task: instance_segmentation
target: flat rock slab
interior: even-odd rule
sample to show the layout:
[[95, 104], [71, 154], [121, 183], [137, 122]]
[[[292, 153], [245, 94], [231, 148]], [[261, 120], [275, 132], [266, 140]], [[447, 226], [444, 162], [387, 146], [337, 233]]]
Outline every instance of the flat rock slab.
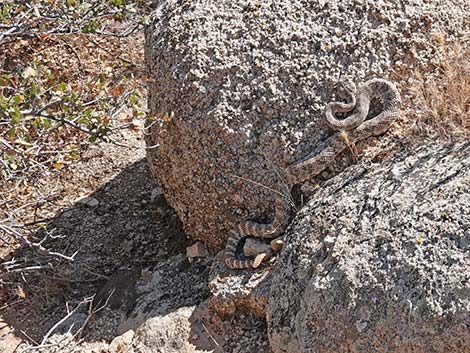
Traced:
[[212, 295], [209, 300], [209, 305], [222, 317], [229, 319], [238, 311], [251, 313], [261, 318], [265, 318], [271, 283], [271, 271], [272, 267], [263, 265], [259, 268], [255, 270], [250, 269], [244, 270], [232, 270], [226, 267], [222, 251], [215, 258], [209, 273], [209, 288]]
[[203, 301], [208, 297], [209, 293], [207, 286], [208, 266], [210, 265], [210, 261], [206, 259], [189, 264], [188, 260], [182, 255], [175, 255], [152, 270], [143, 272], [140, 280], [136, 284], [134, 290], [136, 292], [132, 307], [128, 308], [116, 332], [120, 334], [130, 330], [136, 331], [141, 325], [151, 318], [162, 317], [178, 308], [185, 307], [191, 307], [198, 304]]
[[403, 148], [389, 161], [382, 164], [358, 164], [327, 182], [297, 215], [287, 232], [284, 249], [279, 257], [273, 276], [268, 306], [268, 320], [270, 340], [274, 352], [305, 353], [387, 352], [391, 353], [414, 352], [470, 352], [470, 142], [445, 145], [433, 143], [416, 148]]

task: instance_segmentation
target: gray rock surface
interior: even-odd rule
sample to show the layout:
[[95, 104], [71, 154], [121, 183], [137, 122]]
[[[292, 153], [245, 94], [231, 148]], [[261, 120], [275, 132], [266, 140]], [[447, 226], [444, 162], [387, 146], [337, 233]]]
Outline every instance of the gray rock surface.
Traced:
[[160, 0], [146, 35], [146, 55], [150, 78], [149, 91], [150, 115], [156, 119], [147, 126], [146, 137], [149, 164], [169, 203], [176, 209], [188, 234], [214, 248], [223, 247], [229, 230], [238, 222], [249, 219], [261, 220], [272, 215], [274, 194], [271, 189], [280, 189], [284, 180], [283, 172], [286, 167], [309, 153], [331, 134], [321, 119], [324, 106], [333, 99], [334, 88], [338, 79], [348, 77], [358, 82], [374, 77], [387, 77], [394, 72], [430, 71], [439, 63], [442, 38], [452, 42], [470, 28], [469, 2], [465, 0], [445, 1], [353, 1], [267, 0], [262, 2], [223, 0], [218, 1], [198, 0], [188, 1]]
[[[138, 352], [147, 353], [162, 352], [166, 353], [175, 352], [187, 353], [210, 352], [230, 352], [237, 353], [254, 352], [271, 353], [268, 342], [265, 315], [261, 318], [250, 314], [232, 313], [230, 320], [224, 321], [214, 309], [214, 305], [209, 305], [206, 300], [209, 294], [208, 285], [208, 273], [212, 258], [194, 258], [190, 264], [187, 258], [181, 254], [170, 258], [156, 267], [143, 270], [139, 279], [134, 285], [135, 296], [132, 307], [125, 306], [125, 311], [120, 310], [120, 323], [117, 329], [118, 336], [113, 339], [106, 352]], [[267, 301], [268, 285], [264, 297], [264, 305]]]
[[138, 340], [134, 345], [139, 351], [147, 353], [154, 352], [177, 353], [200, 353], [209, 352], [206, 350], [200, 350], [190, 342], [191, 338], [191, 325], [189, 319], [193, 313], [194, 307], [183, 307], [164, 315], [151, 318], [146, 321], [139, 328], [136, 333]]
[[209, 288], [212, 295], [209, 299], [210, 306], [222, 317], [229, 319], [238, 311], [251, 313], [256, 316], [264, 319], [266, 316], [266, 309], [270, 291], [271, 279], [271, 268], [263, 266], [255, 270], [231, 270], [225, 264], [222, 251], [215, 258], [209, 273]]
[[268, 321], [271, 346], [276, 353], [319, 352], [325, 353], [368, 352], [470, 352], [470, 142], [449, 145], [429, 144], [413, 149], [403, 147], [391, 160], [382, 164], [358, 164], [326, 182], [314, 197], [297, 215], [286, 234], [284, 248], [276, 263], [268, 305]]
[[207, 281], [210, 262], [203, 259], [189, 264], [184, 255], [175, 255], [167, 261], [160, 264], [154, 269], [144, 275], [145, 279], [137, 283], [135, 287], [136, 297], [132, 308], [128, 309], [120, 324], [117, 329], [118, 334], [131, 330], [137, 331], [140, 326], [151, 318], [162, 317], [171, 312], [175, 312], [177, 308], [186, 307], [191, 307], [198, 304], [206, 299], [209, 294], [207, 286]]

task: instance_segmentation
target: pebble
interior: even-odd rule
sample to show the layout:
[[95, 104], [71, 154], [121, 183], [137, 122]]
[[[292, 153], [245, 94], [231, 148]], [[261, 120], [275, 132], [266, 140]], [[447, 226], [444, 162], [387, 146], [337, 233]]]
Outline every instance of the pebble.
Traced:
[[202, 242], [199, 241], [186, 248], [186, 254], [187, 258], [204, 257], [208, 255], [208, 254], [207, 250], [205, 246]]
[[78, 199], [77, 198], [76, 202], [81, 204], [86, 205], [90, 207], [95, 207], [99, 205], [99, 201], [95, 198], [91, 197], [83, 197]]

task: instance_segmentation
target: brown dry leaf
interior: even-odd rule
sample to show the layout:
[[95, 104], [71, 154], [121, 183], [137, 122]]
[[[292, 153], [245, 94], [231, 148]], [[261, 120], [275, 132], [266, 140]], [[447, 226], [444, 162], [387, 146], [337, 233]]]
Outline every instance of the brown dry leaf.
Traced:
[[170, 115], [168, 112], [164, 112], [163, 115], [162, 120], [165, 122], [170, 122], [174, 117], [174, 112], [172, 111], [171, 110]]
[[118, 85], [114, 87], [110, 90], [110, 92], [114, 97], [116, 97], [120, 96], [123, 90], [123, 87], [120, 85]]
[[26, 299], [26, 295], [22, 287], [20, 286], [19, 285], [16, 291], [16, 295], [19, 297], [24, 299], [25, 297]]
[[17, 15], [25, 9], [25, 6], [24, 5], [20, 5], [15, 11], [14, 14]]
[[424, 241], [424, 237], [423, 239], [422, 235], [418, 234], [417, 238], [417, 242], [420, 246]]
[[433, 39], [440, 45], [442, 46], [446, 44], [446, 40], [443, 33], [438, 31], [436, 31], [432, 33], [432, 35]]
[[64, 163], [62, 162], [54, 162], [56, 163], [52, 163], [52, 167], [55, 169], [62, 169], [64, 167]]

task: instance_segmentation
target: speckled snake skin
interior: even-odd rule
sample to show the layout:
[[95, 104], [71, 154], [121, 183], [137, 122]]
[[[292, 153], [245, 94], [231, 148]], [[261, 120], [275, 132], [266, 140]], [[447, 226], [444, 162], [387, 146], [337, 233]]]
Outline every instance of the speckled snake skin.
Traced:
[[[332, 102], [327, 105], [325, 111], [325, 119], [329, 127], [337, 132], [327, 139], [319, 153], [313, 152], [303, 159], [293, 164], [287, 168], [286, 173], [290, 186], [301, 183], [321, 173], [327, 166], [333, 162], [337, 155], [352, 145], [371, 136], [378, 136], [388, 130], [399, 114], [401, 102], [399, 90], [390, 82], [382, 79], [372, 79], [357, 88], [351, 81], [346, 81], [342, 86], [344, 98], [348, 99], [350, 103]], [[272, 252], [263, 255], [254, 259], [247, 258], [239, 259], [236, 254], [239, 241], [244, 238], [250, 236], [262, 238], [275, 238], [281, 236], [288, 225], [291, 211], [291, 206], [287, 197], [277, 193], [274, 219], [271, 224], [261, 224], [249, 221], [240, 223], [231, 233], [226, 245], [225, 254], [225, 264], [232, 269], [257, 268], [263, 260], [271, 256]], [[372, 99], [382, 102], [382, 112], [371, 119], [366, 120]], [[334, 113], [344, 113], [352, 111], [352, 115], [342, 120], [335, 118]]]

